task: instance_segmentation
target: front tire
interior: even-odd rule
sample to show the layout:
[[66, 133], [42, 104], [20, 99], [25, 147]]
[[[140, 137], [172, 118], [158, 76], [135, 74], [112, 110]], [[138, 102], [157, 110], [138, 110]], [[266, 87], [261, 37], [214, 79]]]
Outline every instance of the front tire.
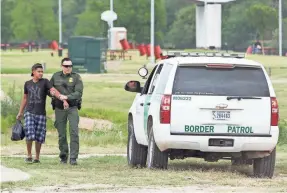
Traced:
[[149, 136], [148, 153], [148, 168], [152, 169], [153, 168], [163, 169], [167, 169], [168, 161], [168, 154], [169, 153], [160, 151], [155, 142], [153, 132], [153, 127], [152, 129], [151, 127]]
[[276, 148], [274, 148], [274, 149], [270, 155], [265, 157], [261, 158], [254, 159], [253, 168], [254, 176], [260, 178], [272, 178], [274, 173], [276, 157]]
[[147, 147], [137, 143], [134, 132], [133, 120], [130, 116], [128, 123], [128, 138], [127, 151], [127, 155], [128, 165], [132, 167], [135, 167], [139, 165], [140, 167], [144, 167], [146, 166], [147, 152]]

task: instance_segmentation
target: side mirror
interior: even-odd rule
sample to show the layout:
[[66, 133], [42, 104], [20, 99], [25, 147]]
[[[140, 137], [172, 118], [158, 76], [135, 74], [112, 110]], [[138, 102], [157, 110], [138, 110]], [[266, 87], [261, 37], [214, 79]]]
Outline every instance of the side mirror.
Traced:
[[125, 88], [126, 91], [133, 92], [141, 93], [142, 89], [140, 85], [140, 82], [138, 81], [130, 81], [126, 83]]
[[146, 67], [142, 67], [138, 70], [138, 74], [143, 78], [145, 78], [148, 74], [148, 69]]

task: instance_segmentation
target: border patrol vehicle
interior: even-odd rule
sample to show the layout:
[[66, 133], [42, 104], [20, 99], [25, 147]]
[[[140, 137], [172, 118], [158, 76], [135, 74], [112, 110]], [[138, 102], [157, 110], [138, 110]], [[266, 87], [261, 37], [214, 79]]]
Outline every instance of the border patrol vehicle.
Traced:
[[[244, 58], [244, 54], [212, 53], [186, 53], [176, 52], [167, 54], [165, 59], [158, 61], [143, 85], [138, 81], [128, 81], [124, 90], [137, 93], [128, 114], [128, 140], [127, 151], [128, 165], [133, 166], [167, 169], [169, 159], [183, 159], [189, 157], [202, 158], [206, 161], [214, 162], [220, 159], [230, 159], [233, 165], [244, 164], [253, 165], [254, 177], [273, 178], [275, 164], [276, 150], [279, 133], [278, 123], [279, 117], [279, 111], [276, 96], [270, 79], [262, 64]], [[138, 72], [140, 76], [147, 77], [148, 71], [146, 67], [141, 67]]]

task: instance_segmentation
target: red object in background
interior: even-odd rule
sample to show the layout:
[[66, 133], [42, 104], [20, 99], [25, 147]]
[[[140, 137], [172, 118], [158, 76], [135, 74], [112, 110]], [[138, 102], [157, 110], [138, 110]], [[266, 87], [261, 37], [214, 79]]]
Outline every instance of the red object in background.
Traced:
[[161, 49], [159, 45], [157, 45], [156, 47], [155, 45], [154, 51], [155, 59], [161, 59], [161, 53], [162, 53]]
[[285, 54], [286, 58], [287, 56], [287, 51]]
[[123, 40], [120, 40], [121, 45], [123, 50], [128, 50], [130, 47], [128, 41], [125, 39], [121, 39]]
[[249, 46], [246, 51], [246, 54], [252, 54], [252, 46]]
[[138, 49], [139, 49], [142, 44], [135, 44], [135, 48]]
[[129, 43], [130, 49], [134, 49], [135, 47], [133, 43], [131, 42]]
[[150, 48], [150, 44], [146, 44], [148, 45], [145, 45], [145, 48], [147, 56], [150, 57], [151, 53]]
[[53, 50], [58, 50], [58, 46], [59, 47], [57, 42], [54, 40], [53, 40], [50, 45], [50, 48]]
[[140, 44], [139, 46], [138, 44], [138, 49], [140, 53], [140, 56], [142, 56], [146, 55], [146, 51], [145, 46], [144, 44]]

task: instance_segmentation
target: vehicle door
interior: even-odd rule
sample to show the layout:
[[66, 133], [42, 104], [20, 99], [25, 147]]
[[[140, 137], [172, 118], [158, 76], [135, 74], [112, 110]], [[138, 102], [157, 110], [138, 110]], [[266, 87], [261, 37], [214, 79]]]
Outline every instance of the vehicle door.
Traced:
[[144, 104], [143, 119], [143, 128], [145, 133], [146, 139], [148, 139], [147, 126], [148, 118], [148, 114], [151, 102], [151, 100], [153, 93], [155, 89], [155, 87], [159, 79], [160, 74], [163, 67], [163, 64], [159, 64], [153, 77], [151, 81], [150, 85], [148, 89], [147, 96], [146, 94], [145, 100], [143, 106]]
[[151, 82], [158, 66], [157, 64], [153, 69], [146, 82], [138, 99], [136, 102], [136, 114], [134, 118], [134, 128], [136, 136], [137, 142], [140, 144], [147, 145], [147, 139], [143, 136], [145, 136], [144, 127], [144, 106], [149, 88], [150, 88]]

